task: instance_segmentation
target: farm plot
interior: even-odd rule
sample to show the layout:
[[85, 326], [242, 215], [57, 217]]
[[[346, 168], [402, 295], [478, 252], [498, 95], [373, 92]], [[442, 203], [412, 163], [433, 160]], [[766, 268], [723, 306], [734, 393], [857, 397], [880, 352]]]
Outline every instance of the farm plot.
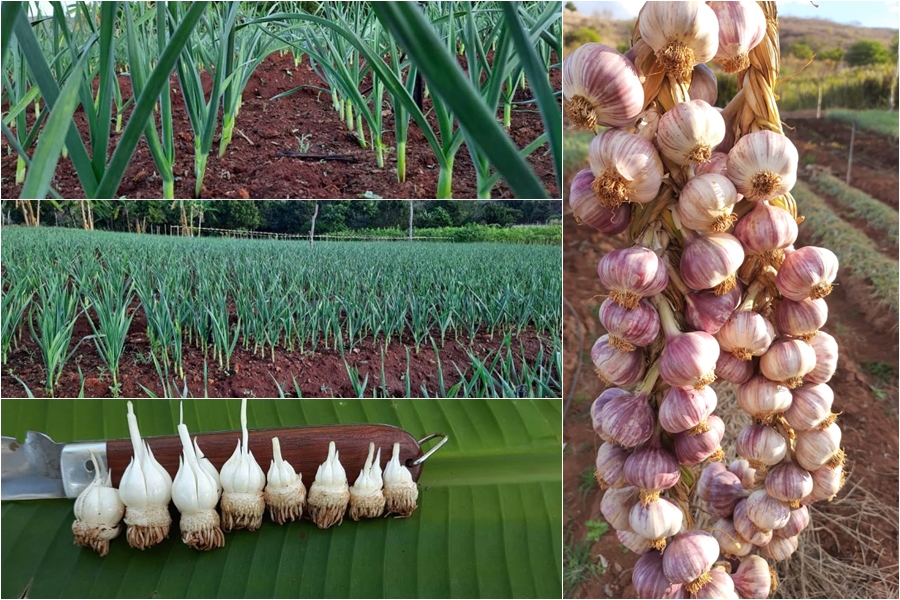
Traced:
[[85, 198], [138, 197], [296, 198], [301, 197], [557, 197], [561, 159], [559, 90], [560, 8], [556, 2], [493, 3], [315, 3], [284, 2], [264, 3], [165, 3], [117, 2], [102, 6], [79, 2], [29, 23], [23, 8], [16, 18], [4, 68], [4, 196]]
[[187, 238], [56, 229], [5, 228], [3, 242], [3, 386], [5, 395], [259, 397], [296, 396], [406, 396], [560, 396], [560, 253], [551, 245], [457, 244], [437, 242], [320, 242], [311, 248], [306, 242]]

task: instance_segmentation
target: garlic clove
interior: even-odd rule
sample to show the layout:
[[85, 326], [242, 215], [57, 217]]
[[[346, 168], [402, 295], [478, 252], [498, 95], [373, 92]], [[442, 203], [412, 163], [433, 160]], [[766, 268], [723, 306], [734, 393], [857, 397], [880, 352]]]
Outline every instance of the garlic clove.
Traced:
[[332, 526], [341, 524], [349, 502], [350, 494], [348, 483], [345, 471], [339, 460], [339, 453], [336, 449], [335, 444], [332, 440], [329, 444], [328, 457], [318, 468], [315, 479], [309, 490], [307, 505], [309, 516], [320, 529], [326, 529]]
[[365, 518], [374, 518], [380, 516], [384, 510], [385, 498], [382, 490], [383, 484], [382, 470], [380, 466], [381, 460], [381, 451], [379, 447], [376, 455], [374, 443], [370, 443], [367, 459], [354, 485], [350, 488], [349, 515], [355, 521]]
[[383, 478], [384, 482], [385, 514], [393, 513], [401, 517], [409, 517], [417, 507], [418, 489], [408, 468], [401, 463], [399, 458], [400, 448], [399, 443], [394, 443], [392, 457], [385, 468]]
[[638, 74], [631, 61], [614, 49], [599, 43], [585, 43], [567, 56], [563, 63], [564, 99], [566, 114], [570, 121], [579, 128], [592, 130], [597, 126], [620, 127], [631, 127], [644, 106], [644, 94]]
[[718, 97], [718, 86], [715, 74], [711, 68], [701, 63], [694, 66], [689, 89], [689, 95], [691, 99], [702, 100], [706, 102], [710, 105], [714, 106]]
[[132, 547], [143, 550], [159, 543], [168, 536], [171, 524], [171, 517], [167, 506], [171, 500], [172, 478], [155, 458], [148, 444], [142, 440], [132, 402], [127, 401], [127, 418], [132, 446], [133, 456], [120, 481], [119, 495], [126, 508], [124, 518], [127, 527], [126, 538]]
[[111, 486], [111, 473], [107, 469], [105, 464], [101, 464], [91, 451], [91, 460], [94, 466], [94, 479], [76, 498], [74, 506], [75, 521], [72, 526], [75, 544], [91, 549], [102, 557], [107, 555], [110, 541], [119, 535], [121, 528], [120, 522], [126, 510], [117, 490]]
[[270, 516], [275, 523], [282, 524], [286, 522], [299, 520], [302, 516], [306, 500], [306, 489], [302, 481], [302, 476], [298, 474], [290, 463], [283, 459], [281, 451], [279, 437], [272, 437], [273, 457], [266, 478], [267, 483], [264, 492], [264, 499], [269, 511]]
[[208, 458], [207, 459], [200, 448], [196, 436], [194, 439], [194, 451], [203, 470], [212, 477], [216, 484], [220, 496], [222, 492], [222, 487], [218, 470], [215, 467]]
[[223, 489], [221, 504], [223, 530], [228, 531], [239, 529], [257, 530], [261, 526], [265, 508], [263, 491], [266, 483], [265, 475], [249, 448], [246, 409], [248, 400], [242, 399], [241, 416], [242, 437], [238, 440], [234, 453], [223, 466], [220, 473], [220, 479]]

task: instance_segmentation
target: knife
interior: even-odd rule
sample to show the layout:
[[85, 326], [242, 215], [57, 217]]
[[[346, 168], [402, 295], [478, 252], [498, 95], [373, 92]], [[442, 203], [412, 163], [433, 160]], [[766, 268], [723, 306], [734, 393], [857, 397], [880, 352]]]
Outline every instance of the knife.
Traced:
[[[57, 443], [44, 433], [28, 431], [22, 444], [13, 437], [3, 436], [0, 457], [0, 471], [2, 478], [0, 497], [2, 501], [57, 498], [75, 498], [95, 478], [91, 452], [111, 470], [113, 485], [118, 486], [122, 474], [132, 458], [131, 440]], [[394, 442], [400, 444], [400, 459], [409, 469], [415, 482], [419, 479], [424, 461], [448, 441], [448, 436], [439, 433], [431, 434], [418, 441], [409, 433], [392, 425], [352, 424], [254, 430], [249, 432], [249, 447], [265, 473], [272, 459], [272, 438], [278, 436], [283, 457], [302, 475], [307, 486], [312, 484], [319, 466], [327, 458], [329, 441], [334, 441], [351, 485], [365, 463], [370, 441], [381, 451], [382, 469], [390, 459]], [[216, 468], [220, 469], [233, 453], [241, 435], [240, 431], [196, 433], [199, 447]], [[145, 438], [157, 459], [174, 479], [182, 451], [182, 445], [178, 435]], [[421, 444], [439, 437], [439, 442], [424, 454]]]

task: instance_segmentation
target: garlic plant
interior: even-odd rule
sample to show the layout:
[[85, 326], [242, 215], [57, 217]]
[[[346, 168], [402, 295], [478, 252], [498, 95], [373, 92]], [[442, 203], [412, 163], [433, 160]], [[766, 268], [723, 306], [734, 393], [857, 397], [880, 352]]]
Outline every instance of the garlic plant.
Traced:
[[381, 452], [380, 447], [375, 454], [375, 443], [370, 443], [367, 459], [355, 483], [350, 489], [349, 514], [352, 519], [356, 521], [362, 518], [375, 518], [382, 514], [385, 504], [385, 498], [382, 490], [383, 484], [382, 470], [380, 465], [381, 461]]
[[392, 457], [385, 468], [384, 473], [384, 486], [385, 508], [386, 514], [395, 514], [402, 517], [409, 517], [417, 507], [418, 489], [408, 468], [399, 461], [400, 444], [396, 442], [393, 446]]
[[76, 544], [93, 550], [101, 556], [106, 556], [109, 549], [109, 542], [120, 534], [121, 528], [120, 522], [125, 512], [125, 507], [120, 498], [119, 493], [111, 484], [111, 472], [107, 470], [105, 464], [101, 464], [91, 451], [91, 460], [94, 467], [94, 479], [77, 497], [74, 506], [75, 520], [72, 526]]
[[267, 482], [264, 492], [265, 503], [268, 507], [270, 516], [275, 523], [282, 524], [286, 522], [299, 520], [302, 516], [306, 500], [306, 489], [302, 481], [302, 475], [296, 472], [291, 464], [283, 459], [281, 451], [280, 441], [278, 437], [272, 437], [273, 457], [266, 478]]
[[[595, 342], [591, 355], [600, 379], [608, 386], [591, 407], [593, 427], [603, 442], [597, 453], [597, 481], [605, 491], [599, 508], [624, 545], [641, 556], [632, 575], [640, 598], [765, 598], [774, 587], [769, 562], [788, 559], [798, 546], [800, 533], [809, 524], [808, 504], [835, 496], [843, 482], [845, 457], [828, 382], [837, 367], [837, 344], [822, 330], [828, 315], [826, 300], [837, 274], [838, 258], [825, 248], [796, 248], [798, 211], [790, 191], [797, 179], [797, 150], [782, 132], [773, 90], [778, 77], [777, 21], [773, 2], [657, 2], [644, 3], [626, 58], [635, 66], [643, 91], [642, 113], [630, 123], [612, 124], [591, 143], [590, 167], [574, 179], [569, 200], [577, 220], [611, 236], [628, 230], [631, 244], [603, 255], [598, 267], [599, 282], [610, 292], [598, 315], [607, 333]], [[736, 460], [723, 465], [724, 422], [716, 413], [716, 394], [709, 386], [718, 379], [737, 385], [738, 405], [754, 420], [736, 436]], [[710, 107], [708, 74], [698, 65], [715, 59], [742, 82], [741, 93], [722, 111]], [[582, 78], [580, 95], [586, 99], [629, 82]], [[385, 471], [385, 494], [388, 498], [393, 460]], [[604, 50], [603, 65], [619, 64]]]
[[249, 448], [246, 411], [247, 399], [242, 399], [241, 416], [242, 438], [238, 440], [234, 453], [222, 467], [220, 477], [223, 492], [221, 502], [223, 530], [228, 531], [235, 529], [248, 529], [255, 532], [261, 526], [265, 508], [263, 491], [266, 483], [265, 475]]
[[328, 457], [318, 468], [314, 482], [310, 488], [307, 505], [310, 517], [319, 528], [326, 529], [334, 525], [339, 525], [342, 521], [350, 499], [350, 492], [345, 471], [339, 460], [339, 454], [333, 441], [329, 443]]
[[172, 479], [169, 474], [155, 458], [149, 445], [142, 440], [132, 403], [127, 401], [127, 419], [133, 452], [133, 456], [121, 479], [119, 487], [119, 495], [126, 508], [124, 519], [127, 526], [126, 538], [132, 547], [143, 550], [159, 543], [168, 536], [171, 522], [168, 506], [172, 497]]
[[180, 525], [182, 540], [188, 546], [196, 550], [207, 551], [225, 546], [224, 534], [220, 526], [220, 517], [216, 510], [219, 500], [219, 484], [201, 464], [196, 437], [192, 444], [187, 427], [184, 422], [182, 408], [177, 429], [182, 443], [182, 455], [179, 459], [179, 467], [172, 486], [172, 499], [181, 514]]

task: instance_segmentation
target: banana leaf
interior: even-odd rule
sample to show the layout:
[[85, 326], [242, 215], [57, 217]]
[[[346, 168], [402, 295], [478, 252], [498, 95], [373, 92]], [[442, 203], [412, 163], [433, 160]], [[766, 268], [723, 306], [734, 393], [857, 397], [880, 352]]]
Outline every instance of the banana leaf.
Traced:
[[[121, 534], [104, 559], [72, 543], [73, 500], [15, 501], [2, 503], [2, 597], [280, 597], [303, 598], [346, 597], [561, 597], [561, 403], [553, 400], [340, 400], [253, 400], [247, 405], [250, 429], [340, 423], [383, 423], [397, 425], [418, 437], [435, 432], [449, 433], [450, 441], [423, 465], [418, 508], [409, 519], [384, 518], [343, 524], [323, 531], [307, 521], [279, 527], [266, 518], [260, 531], [228, 533], [224, 549], [203, 553], [191, 550], [179, 540], [176, 511], [169, 540], [143, 552], [130, 548]], [[125, 400], [31, 400], [2, 400], [2, 434], [23, 439], [27, 430], [43, 431], [58, 442], [127, 438]], [[199, 400], [184, 402], [185, 421], [193, 432], [239, 429], [239, 400]], [[175, 434], [179, 408], [176, 401], [136, 400], [135, 409], [144, 436]], [[315, 474], [302, 473], [308, 487]]]

